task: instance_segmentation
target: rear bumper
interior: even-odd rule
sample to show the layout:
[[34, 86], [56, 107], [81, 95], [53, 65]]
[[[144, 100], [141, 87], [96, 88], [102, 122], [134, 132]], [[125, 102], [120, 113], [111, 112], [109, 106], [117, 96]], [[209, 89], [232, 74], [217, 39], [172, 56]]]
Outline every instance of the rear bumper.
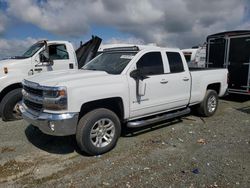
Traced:
[[33, 114], [23, 107], [22, 108], [21, 110], [24, 120], [33, 125], [37, 127], [44, 133], [49, 135], [58, 136], [65, 136], [72, 135], [76, 134], [76, 129], [78, 121], [78, 113], [66, 113], [60, 114], [40, 113], [39, 115], [35, 115]]

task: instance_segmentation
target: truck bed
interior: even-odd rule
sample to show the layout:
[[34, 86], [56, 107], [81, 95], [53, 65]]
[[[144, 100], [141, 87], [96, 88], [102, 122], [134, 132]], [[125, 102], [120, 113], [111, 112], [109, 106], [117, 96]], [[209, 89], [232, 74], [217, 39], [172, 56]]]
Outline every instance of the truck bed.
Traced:
[[218, 88], [220, 88], [220, 90], [218, 94], [220, 97], [223, 96], [226, 90], [227, 86], [227, 78], [226, 76], [228, 71], [224, 68], [190, 68], [190, 73], [192, 81], [191, 90], [191, 94], [190, 103], [191, 105], [203, 100], [203, 98], [205, 95], [205, 91], [207, 90], [207, 86], [208, 86], [213, 83], [218, 84]]

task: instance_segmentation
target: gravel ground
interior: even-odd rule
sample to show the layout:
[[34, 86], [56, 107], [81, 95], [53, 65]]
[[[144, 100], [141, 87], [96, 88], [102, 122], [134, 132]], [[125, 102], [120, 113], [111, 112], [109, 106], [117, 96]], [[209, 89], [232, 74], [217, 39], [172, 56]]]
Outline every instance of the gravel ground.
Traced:
[[187, 116], [183, 118], [141, 129], [124, 131], [123, 135], [120, 139], [115, 149], [104, 155], [92, 157], [86, 155], [78, 150], [74, 137], [52, 137], [44, 134], [22, 120], [8, 123], [0, 121], [0, 187], [117, 187], [220, 187], [250, 187], [250, 100], [240, 98], [231, 97], [220, 101], [219, 109], [213, 117], [207, 118], [200, 118], [194, 115]]

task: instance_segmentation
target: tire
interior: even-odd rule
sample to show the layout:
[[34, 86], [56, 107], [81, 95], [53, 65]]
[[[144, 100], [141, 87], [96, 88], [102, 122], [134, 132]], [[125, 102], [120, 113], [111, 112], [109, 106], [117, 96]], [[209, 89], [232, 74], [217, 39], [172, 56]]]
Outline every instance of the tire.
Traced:
[[78, 145], [80, 149], [88, 154], [93, 155], [99, 155], [107, 152], [113, 149], [115, 146], [121, 133], [121, 124], [119, 119], [116, 114], [112, 111], [104, 108], [100, 108], [89, 112], [80, 119], [77, 126], [76, 136], [76, 140]]
[[209, 117], [213, 115], [216, 111], [218, 106], [218, 96], [216, 91], [212, 90], [207, 90], [205, 96], [204, 100], [199, 105], [197, 109], [198, 114], [205, 117]]
[[5, 95], [1, 102], [0, 109], [0, 111], [2, 118], [3, 121], [9, 121], [22, 119], [21, 113], [19, 112], [17, 111], [19, 110], [13, 109], [16, 107], [17, 103], [21, 101], [22, 99], [22, 95], [21, 91], [22, 89], [20, 88], [18, 88], [11, 91]]

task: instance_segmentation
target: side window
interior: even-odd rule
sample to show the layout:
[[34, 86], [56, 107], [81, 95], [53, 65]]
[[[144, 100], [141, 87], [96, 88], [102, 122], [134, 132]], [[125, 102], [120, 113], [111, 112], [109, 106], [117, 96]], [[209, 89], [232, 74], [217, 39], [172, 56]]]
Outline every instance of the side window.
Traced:
[[65, 59], [69, 59], [69, 57], [68, 53], [66, 49], [66, 46], [63, 44], [59, 44], [57, 45], [50, 45], [49, 48], [49, 55], [51, 60], [58, 60]]
[[143, 55], [137, 63], [137, 69], [141, 70], [144, 74], [148, 75], [152, 75], [163, 74], [164, 72], [163, 64], [161, 54], [160, 52], [150, 52], [148, 53]]
[[166, 52], [168, 58], [170, 70], [171, 73], [176, 73], [185, 71], [184, 70], [183, 64], [180, 54], [177, 52]]

